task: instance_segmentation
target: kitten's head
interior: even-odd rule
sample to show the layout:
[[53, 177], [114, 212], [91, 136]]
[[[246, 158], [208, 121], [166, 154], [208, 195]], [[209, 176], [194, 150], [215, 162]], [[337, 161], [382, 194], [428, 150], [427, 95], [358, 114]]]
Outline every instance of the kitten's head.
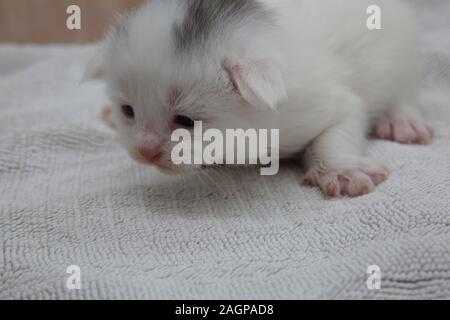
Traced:
[[186, 24], [180, 7], [164, 8], [161, 1], [151, 1], [155, 4], [142, 9], [123, 21], [106, 39], [99, 52], [87, 67], [86, 79], [103, 79], [107, 85], [107, 92], [112, 104], [112, 117], [121, 142], [135, 160], [154, 165], [166, 173], [177, 173], [196, 167], [187, 165], [175, 166], [171, 158], [172, 150], [178, 142], [171, 142], [172, 131], [181, 128], [193, 131], [194, 121], [202, 121], [203, 129], [215, 128], [221, 130], [237, 128], [251, 128], [256, 114], [275, 108], [277, 102], [287, 94], [274, 50], [261, 37], [262, 30], [255, 24], [227, 25], [215, 32], [216, 37], [198, 39], [191, 33], [200, 31]]

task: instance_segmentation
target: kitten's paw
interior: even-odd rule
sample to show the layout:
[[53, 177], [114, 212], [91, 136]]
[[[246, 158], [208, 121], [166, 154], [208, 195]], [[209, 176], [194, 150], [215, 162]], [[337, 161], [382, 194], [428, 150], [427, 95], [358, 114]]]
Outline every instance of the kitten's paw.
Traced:
[[384, 166], [371, 164], [352, 167], [341, 170], [330, 170], [319, 168], [312, 168], [305, 174], [304, 183], [307, 185], [320, 188], [324, 194], [326, 196], [330, 198], [341, 196], [345, 196], [356, 197], [368, 194], [374, 190], [376, 186], [385, 181], [389, 177], [389, 172]]
[[116, 129], [117, 127], [113, 119], [112, 114], [113, 116], [113, 111], [111, 107], [106, 106], [106, 107], [103, 108], [101, 112], [101, 117], [105, 124], [109, 127], [113, 129]]
[[377, 122], [375, 129], [375, 134], [377, 138], [398, 142], [404, 144], [427, 144], [432, 141], [434, 133], [432, 127], [427, 124], [423, 121], [419, 120], [406, 119], [389, 117], [382, 117]]

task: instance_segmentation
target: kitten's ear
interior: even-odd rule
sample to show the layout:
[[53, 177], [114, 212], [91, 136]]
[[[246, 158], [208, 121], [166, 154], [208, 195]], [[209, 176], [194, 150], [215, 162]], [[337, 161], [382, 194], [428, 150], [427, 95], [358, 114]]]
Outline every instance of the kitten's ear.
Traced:
[[98, 80], [100, 80], [104, 79], [105, 72], [104, 59], [104, 49], [102, 48], [97, 52], [93, 58], [91, 58], [91, 59], [86, 67], [82, 80], [82, 82]]
[[224, 66], [229, 75], [230, 79], [243, 98], [251, 105], [258, 108], [264, 108], [275, 109], [278, 103], [287, 96], [287, 91], [280, 68], [276, 64], [269, 60], [262, 59], [258, 60], [248, 60], [246, 59], [234, 64]]

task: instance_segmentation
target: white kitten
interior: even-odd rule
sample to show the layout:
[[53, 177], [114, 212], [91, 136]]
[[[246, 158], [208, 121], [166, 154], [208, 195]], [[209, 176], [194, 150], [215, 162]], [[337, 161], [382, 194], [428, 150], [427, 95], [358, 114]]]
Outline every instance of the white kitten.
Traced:
[[[136, 160], [151, 163], [167, 172], [179, 172], [190, 168], [173, 166], [170, 156], [175, 143], [170, 141], [171, 132], [178, 127], [191, 127], [193, 119], [202, 121], [205, 129], [259, 128], [280, 129], [280, 153], [282, 157], [303, 157], [307, 168], [305, 183], [319, 187], [328, 196], [347, 195], [356, 196], [368, 193], [387, 178], [388, 172], [384, 166], [365, 156], [366, 136], [373, 128], [377, 137], [405, 143], [429, 143], [433, 132], [421, 119], [413, 104], [419, 70], [415, 22], [408, 6], [398, 0], [226, 0], [154, 0], [126, 18], [108, 37], [101, 51], [88, 67], [88, 78], [102, 78], [107, 82], [109, 94], [114, 105], [108, 114], [125, 146]], [[381, 7], [382, 29], [370, 31], [367, 27], [367, 7], [375, 4]]]

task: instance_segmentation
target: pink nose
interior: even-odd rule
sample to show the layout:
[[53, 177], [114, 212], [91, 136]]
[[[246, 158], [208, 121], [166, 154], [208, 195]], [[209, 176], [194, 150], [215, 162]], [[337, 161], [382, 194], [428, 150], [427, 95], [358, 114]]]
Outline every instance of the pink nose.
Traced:
[[159, 148], [155, 149], [153, 149], [145, 147], [140, 147], [139, 146], [138, 151], [144, 159], [146, 159], [148, 162], [153, 163], [157, 161], [161, 158], [161, 151]]

